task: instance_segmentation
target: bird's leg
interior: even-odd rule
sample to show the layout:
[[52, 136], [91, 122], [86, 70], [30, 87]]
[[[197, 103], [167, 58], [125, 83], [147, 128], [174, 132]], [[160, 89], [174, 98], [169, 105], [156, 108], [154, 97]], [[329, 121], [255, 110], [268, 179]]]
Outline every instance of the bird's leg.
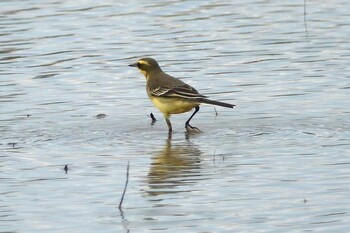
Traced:
[[191, 119], [193, 118], [195, 114], [199, 111], [200, 107], [198, 106], [196, 106], [195, 109], [194, 113], [190, 116], [190, 118], [186, 121], [185, 126], [186, 129], [188, 133], [198, 133], [202, 131], [200, 130], [196, 127], [194, 127], [189, 124]]
[[172, 132], [172, 126], [169, 118], [167, 117], [165, 117], [166, 122], [168, 126], [168, 131], [169, 129], [168, 133], [171, 134]]

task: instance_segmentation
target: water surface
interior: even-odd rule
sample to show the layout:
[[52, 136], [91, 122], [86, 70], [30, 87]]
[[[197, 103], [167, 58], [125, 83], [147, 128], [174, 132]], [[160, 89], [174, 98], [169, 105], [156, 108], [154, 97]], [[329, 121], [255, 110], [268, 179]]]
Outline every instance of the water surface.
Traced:
[[[349, 194], [350, 111], [349, 96], [350, 18], [348, 1], [342, 0], [320, 2], [307, 1], [306, 28], [303, 1], [135, 1], [126, 2], [106, 1], [0, 1], [0, 169], [0, 232], [238, 232], [348, 232], [350, 207]], [[185, 135], [184, 123], [191, 113], [171, 117], [175, 133], [168, 139], [166, 123], [147, 98], [142, 75], [127, 65], [144, 56], [155, 57], [165, 71], [185, 81], [213, 99], [237, 104], [235, 110], [203, 106], [191, 123], [205, 132], [199, 135]], [[126, 177], [126, 166], [130, 162], [129, 182], [121, 213], [118, 208]], [[148, 116], [152, 111], [158, 120], [153, 126]], [[68, 165], [67, 175], [63, 168]]]

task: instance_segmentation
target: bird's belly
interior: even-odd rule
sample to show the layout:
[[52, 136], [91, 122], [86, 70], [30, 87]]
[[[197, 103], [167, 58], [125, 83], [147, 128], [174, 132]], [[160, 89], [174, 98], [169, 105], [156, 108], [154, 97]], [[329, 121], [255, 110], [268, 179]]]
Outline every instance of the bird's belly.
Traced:
[[178, 114], [190, 111], [190, 110], [199, 105], [199, 103], [191, 102], [177, 98], [161, 98], [157, 97], [159, 98], [152, 98], [151, 100], [154, 105], [164, 114]]

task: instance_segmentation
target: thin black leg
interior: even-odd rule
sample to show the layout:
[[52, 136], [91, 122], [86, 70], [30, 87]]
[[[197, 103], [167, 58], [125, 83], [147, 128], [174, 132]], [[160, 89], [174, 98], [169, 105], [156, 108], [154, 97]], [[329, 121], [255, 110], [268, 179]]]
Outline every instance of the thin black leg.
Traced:
[[169, 118], [165, 118], [166, 122], [168, 126], [168, 133], [171, 134], [172, 132], [172, 126]]
[[196, 109], [195, 110], [188, 120], [186, 121], [185, 126], [186, 130], [189, 132], [199, 132], [201, 131], [197, 128], [190, 125], [190, 122], [191, 120], [198, 111], [199, 111], [200, 107], [198, 106], [194, 108]]

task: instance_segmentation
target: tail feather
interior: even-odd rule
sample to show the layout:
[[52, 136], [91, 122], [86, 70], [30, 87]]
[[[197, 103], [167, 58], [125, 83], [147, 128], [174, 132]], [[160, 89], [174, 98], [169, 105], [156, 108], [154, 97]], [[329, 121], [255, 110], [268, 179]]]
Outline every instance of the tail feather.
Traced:
[[235, 105], [223, 102], [216, 101], [208, 99], [203, 98], [200, 102], [203, 103], [214, 105], [220, 106], [222, 107], [233, 108]]

